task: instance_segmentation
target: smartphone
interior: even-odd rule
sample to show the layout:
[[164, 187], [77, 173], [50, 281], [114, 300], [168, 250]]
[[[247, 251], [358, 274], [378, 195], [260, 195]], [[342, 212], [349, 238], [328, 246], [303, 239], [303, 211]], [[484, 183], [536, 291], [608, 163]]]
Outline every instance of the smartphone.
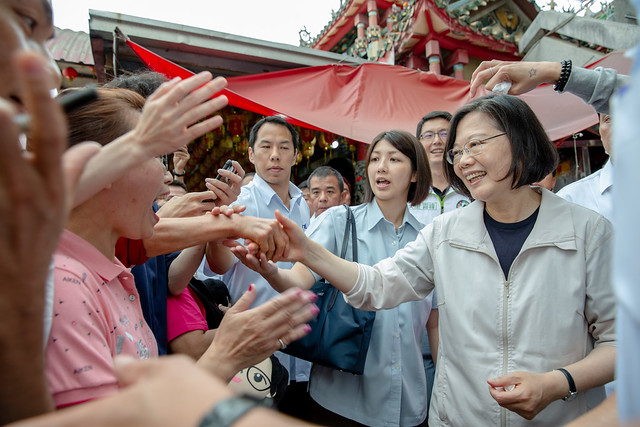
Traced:
[[[222, 169], [227, 170], [233, 170], [232, 160], [230, 159], [228, 159], [223, 166]], [[222, 181], [222, 176], [218, 173], [215, 179], [218, 180]], [[227, 182], [227, 180], [225, 177], [224, 182]]]

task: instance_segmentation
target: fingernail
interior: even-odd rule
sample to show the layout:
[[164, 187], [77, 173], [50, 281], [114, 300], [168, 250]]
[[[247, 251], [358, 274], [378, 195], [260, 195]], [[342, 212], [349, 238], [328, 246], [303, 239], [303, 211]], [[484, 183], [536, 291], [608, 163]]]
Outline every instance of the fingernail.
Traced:
[[309, 290], [308, 295], [309, 301], [313, 303], [314, 302], [318, 299], [318, 295], [313, 292], [310, 292]]
[[254, 285], [252, 284], [250, 284], [248, 290], [249, 292], [253, 291], [254, 287]]
[[311, 306], [311, 311], [314, 316], [317, 315], [320, 311], [320, 309], [314, 304], [312, 305]]
[[305, 333], [307, 333], [311, 332], [312, 329], [310, 325], [306, 324], [305, 323], [304, 329], [303, 327]]

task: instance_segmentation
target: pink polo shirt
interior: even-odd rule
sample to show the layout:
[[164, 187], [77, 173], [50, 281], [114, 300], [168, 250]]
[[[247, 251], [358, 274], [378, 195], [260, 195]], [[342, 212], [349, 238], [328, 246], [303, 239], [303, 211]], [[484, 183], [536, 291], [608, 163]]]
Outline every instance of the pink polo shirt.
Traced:
[[53, 322], [46, 350], [47, 376], [56, 407], [66, 406], [114, 394], [118, 391], [118, 384], [113, 369], [113, 357], [122, 354], [144, 359], [158, 356], [157, 345], [153, 334], [144, 319], [133, 277], [128, 269], [118, 260], [110, 261], [91, 244], [68, 230], [64, 230], [55, 253]]

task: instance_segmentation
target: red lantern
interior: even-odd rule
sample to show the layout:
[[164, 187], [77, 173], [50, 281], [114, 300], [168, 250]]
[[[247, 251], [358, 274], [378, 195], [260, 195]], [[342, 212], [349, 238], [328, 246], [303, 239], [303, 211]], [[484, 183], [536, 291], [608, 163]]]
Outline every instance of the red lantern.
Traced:
[[70, 82], [74, 80], [74, 79], [78, 77], [78, 72], [72, 67], [68, 67], [62, 70], [62, 72], [63, 76]]
[[320, 147], [321, 148], [325, 150], [328, 150], [331, 140], [328, 140], [326, 135], [325, 133], [321, 133], [319, 138], [318, 140], [318, 144]]
[[300, 140], [304, 143], [309, 143], [315, 138], [316, 134], [316, 132], [312, 130], [305, 128], [301, 128], [300, 131]]
[[239, 136], [243, 134], [244, 126], [244, 117], [238, 114], [233, 114], [228, 117], [228, 130], [230, 134], [234, 137]]
[[304, 144], [303, 146], [303, 150], [302, 151], [304, 156], [308, 159], [313, 156], [315, 149], [316, 148], [312, 145], [308, 144]]

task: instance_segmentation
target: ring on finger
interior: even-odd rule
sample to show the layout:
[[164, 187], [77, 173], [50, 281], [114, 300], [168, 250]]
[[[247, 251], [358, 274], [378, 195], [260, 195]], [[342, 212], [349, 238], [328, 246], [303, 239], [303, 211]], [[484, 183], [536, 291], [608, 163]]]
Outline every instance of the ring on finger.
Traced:
[[493, 67], [490, 67], [489, 69], [491, 73], [491, 76], [494, 76], [495, 72], [494, 74]]
[[286, 348], [287, 346], [283, 340], [279, 338], [278, 340], [280, 344], [281, 348], [281, 350], [287, 349]]

